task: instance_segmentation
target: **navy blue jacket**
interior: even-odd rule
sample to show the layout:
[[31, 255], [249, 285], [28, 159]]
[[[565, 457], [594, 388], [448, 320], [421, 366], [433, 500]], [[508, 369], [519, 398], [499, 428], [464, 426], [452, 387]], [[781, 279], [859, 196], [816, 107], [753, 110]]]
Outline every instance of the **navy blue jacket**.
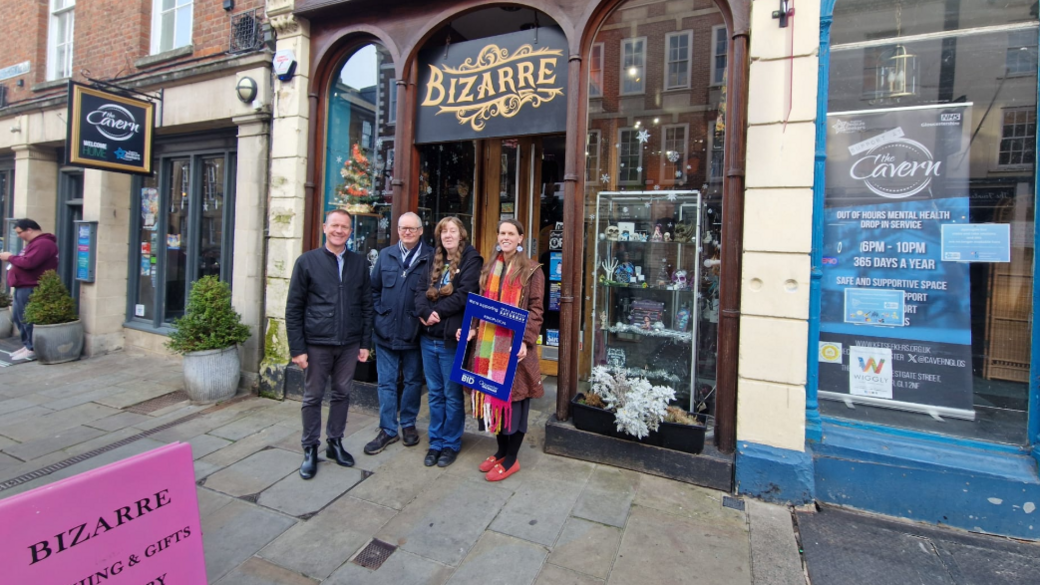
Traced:
[[[451, 295], [441, 297], [432, 301], [426, 297], [426, 291], [429, 287], [429, 270], [424, 271], [423, 277], [425, 285], [416, 292], [416, 312], [425, 320], [436, 310], [440, 319], [439, 323], [424, 329], [423, 334], [438, 340], [444, 340], [447, 348], [452, 349], [457, 348], [456, 333], [461, 327], [469, 292], [480, 294], [479, 278], [484, 262], [478, 251], [468, 243], [461, 256], [459, 269], [452, 277], [453, 291]], [[429, 265], [432, 269], [432, 259]]]
[[297, 259], [293, 269], [286, 305], [285, 318], [289, 346], [292, 357], [307, 353], [307, 345], [339, 346], [360, 343], [363, 350], [371, 347], [372, 309], [368, 263], [365, 258], [349, 250], [345, 251], [342, 278], [338, 272], [338, 263], [335, 255], [323, 247], [306, 252]]
[[405, 270], [401, 249], [398, 244], [391, 245], [380, 251], [378, 259], [372, 270], [372, 280], [371, 291], [375, 316], [375, 339], [376, 343], [392, 350], [415, 349], [419, 347], [418, 333], [421, 324], [415, 310], [415, 297], [417, 289], [425, 290], [426, 283], [421, 280], [432, 257], [433, 248], [424, 243], [418, 257], [409, 270]]

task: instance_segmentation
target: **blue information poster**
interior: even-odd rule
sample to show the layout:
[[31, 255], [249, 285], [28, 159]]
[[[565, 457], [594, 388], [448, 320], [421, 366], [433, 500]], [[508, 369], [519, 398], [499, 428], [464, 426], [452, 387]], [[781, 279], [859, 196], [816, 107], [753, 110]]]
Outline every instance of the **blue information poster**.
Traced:
[[872, 404], [910, 410], [937, 411], [952, 417], [973, 418], [969, 263], [945, 261], [944, 252], [995, 254], [994, 235], [969, 223], [968, 163], [970, 102], [929, 107], [836, 113], [828, 115], [825, 233], [822, 268], [821, 343], [843, 348], [841, 360], [820, 360], [819, 375], [820, 398], [849, 397], [860, 400], [866, 393], [849, 391], [852, 377], [864, 368], [849, 357], [887, 349], [891, 352], [891, 393], [869, 393]]
[[947, 261], [1003, 263], [1010, 262], [1010, 224], [943, 224], [942, 229], [942, 260]]
[[[468, 343], [460, 343], [453, 364], [450, 379], [455, 382], [501, 400], [505, 401], [509, 400], [518, 361], [518, 354], [527, 324], [528, 311], [469, 292], [460, 335], [460, 340], [468, 340], [470, 330], [482, 331], [474, 325], [476, 321], [481, 321], [509, 330], [512, 334], [511, 344], [505, 349], [496, 352], [494, 340], [481, 340], [479, 334]], [[471, 371], [464, 368], [469, 344], [475, 344], [474, 362], [491, 364], [486, 371]]]

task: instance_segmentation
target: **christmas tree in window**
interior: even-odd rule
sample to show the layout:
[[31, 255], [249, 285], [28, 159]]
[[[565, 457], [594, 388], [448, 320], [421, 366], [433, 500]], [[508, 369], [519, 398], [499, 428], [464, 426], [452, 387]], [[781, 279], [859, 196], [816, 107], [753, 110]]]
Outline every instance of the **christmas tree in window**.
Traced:
[[340, 174], [345, 181], [338, 186], [331, 200], [332, 205], [344, 209], [350, 213], [370, 213], [373, 209], [372, 204], [377, 203], [380, 198], [372, 194], [372, 164], [357, 142], [352, 145], [351, 155], [345, 162]]

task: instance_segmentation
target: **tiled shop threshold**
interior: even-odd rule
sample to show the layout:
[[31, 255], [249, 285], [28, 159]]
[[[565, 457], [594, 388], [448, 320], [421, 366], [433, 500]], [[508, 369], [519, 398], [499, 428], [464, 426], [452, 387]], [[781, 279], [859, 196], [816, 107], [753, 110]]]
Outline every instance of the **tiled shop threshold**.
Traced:
[[249, 396], [239, 397], [184, 416], [151, 429], [145, 430], [139, 433], [107, 445], [69, 458], [46, 466], [0, 483], [0, 492], [51, 474], [71, 466], [161, 432], [197, 418], [204, 415], [219, 411]]

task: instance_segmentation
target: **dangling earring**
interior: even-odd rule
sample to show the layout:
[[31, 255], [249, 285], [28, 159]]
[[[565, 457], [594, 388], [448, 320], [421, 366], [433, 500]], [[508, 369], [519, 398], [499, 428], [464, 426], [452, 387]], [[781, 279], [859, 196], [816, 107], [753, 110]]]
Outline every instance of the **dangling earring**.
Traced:
[[501, 252], [501, 248], [500, 245], [496, 244], [495, 247], [495, 251], [497, 252]]
[[524, 250], [524, 249], [522, 245], [518, 245], [517, 248], [517, 252], [523, 252]]

